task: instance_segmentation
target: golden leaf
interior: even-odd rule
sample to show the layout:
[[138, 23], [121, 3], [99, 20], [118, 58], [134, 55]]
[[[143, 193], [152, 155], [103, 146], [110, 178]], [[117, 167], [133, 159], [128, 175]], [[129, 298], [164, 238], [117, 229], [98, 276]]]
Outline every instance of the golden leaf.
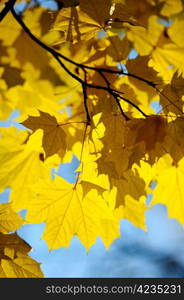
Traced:
[[15, 213], [11, 207], [12, 206], [8, 203], [9, 204], [0, 204], [0, 232], [6, 234], [17, 229], [23, 225], [24, 221], [19, 214]]
[[166, 205], [168, 212], [168, 216], [171, 218], [176, 218], [180, 223], [184, 224], [183, 207], [184, 192], [183, 188], [184, 182], [184, 161], [182, 158], [177, 165], [167, 153], [166, 155], [159, 160], [157, 167], [157, 174], [156, 179], [157, 183], [156, 187], [153, 192], [153, 199], [151, 203], [153, 205], [158, 203]]
[[65, 151], [66, 147], [66, 135], [60, 124], [57, 121], [55, 117], [50, 115], [47, 113], [40, 111], [39, 110], [40, 116], [36, 117], [32, 116], [29, 116], [22, 124], [28, 128], [30, 128], [34, 132], [39, 128], [43, 129], [44, 134], [43, 135], [43, 147], [45, 151], [46, 157], [52, 156], [54, 154], [58, 153], [62, 153]]
[[28, 209], [27, 221], [33, 223], [46, 222], [46, 228], [44, 232], [43, 237], [47, 242], [50, 250], [62, 247], [68, 247], [73, 236], [77, 235], [78, 237], [88, 250], [94, 244], [101, 229], [101, 220], [110, 218], [111, 214], [105, 201], [97, 192], [93, 187], [89, 192], [84, 194], [82, 183], [72, 184], [67, 183], [64, 179], [57, 177], [53, 181], [49, 179], [46, 181], [39, 182], [34, 188], [36, 196], [31, 201], [30, 209]]
[[4, 235], [0, 233], [0, 278], [34, 278], [43, 277], [43, 274], [40, 269], [40, 264], [27, 255], [27, 254], [31, 249], [31, 247], [23, 240], [16, 234], [4, 234]]

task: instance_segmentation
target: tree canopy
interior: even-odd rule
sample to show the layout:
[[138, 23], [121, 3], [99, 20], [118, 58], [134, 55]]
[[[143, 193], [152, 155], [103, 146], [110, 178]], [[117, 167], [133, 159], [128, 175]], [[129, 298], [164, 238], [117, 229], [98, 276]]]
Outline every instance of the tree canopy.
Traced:
[[[11, 189], [9, 203], [0, 203], [0, 277], [43, 277], [40, 264], [29, 257], [30, 246], [16, 234], [16, 230], [25, 224], [46, 223], [43, 237], [50, 250], [68, 246], [75, 234], [88, 251], [95, 242], [99, 236], [107, 249], [120, 234], [120, 219], [127, 219], [136, 226], [146, 230], [145, 212], [157, 202], [166, 205], [169, 217], [176, 219], [184, 225], [184, 112], [184, 3], [180, 0], [59, 0], [55, 2], [55, 10], [46, 8], [37, 0], [27, 0], [23, 2], [19, 0], [0, 0], [0, 120], [6, 120], [16, 110], [20, 111], [17, 121], [21, 126], [4, 128], [0, 127], [0, 192], [7, 188]], [[75, 172], [76, 176], [75, 182], [70, 183], [57, 175], [52, 176], [52, 169], [57, 170], [61, 163], [71, 162], [73, 155], [78, 159], [79, 165]], [[150, 193], [153, 197], [149, 205], [146, 200]], [[26, 210], [25, 220], [21, 215], [21, 210]], [[155, 188], [151, 187], [154, 181]]]

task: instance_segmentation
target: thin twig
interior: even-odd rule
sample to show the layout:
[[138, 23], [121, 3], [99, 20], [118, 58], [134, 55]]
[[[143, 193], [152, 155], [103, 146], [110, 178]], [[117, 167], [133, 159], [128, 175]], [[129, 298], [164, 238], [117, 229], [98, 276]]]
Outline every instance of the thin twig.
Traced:
[[[109, 91], [110, 94], [114, 97], [119, 108], [121, 112], [127, 121], [128, 120], [131, 118], [127, 117], [127, 116], [124, 112], [120, 104], [119, 99], [119, 98], [123, 100], [127, 103], [134, 107], [136, 109], [145, 117], [149, 116], [147, 115], [136, 105], [131, 101], [126, 98], [121, 96], [119, 92], [117, 93], [116, 91], [112, 91], [112, 89], [110, 89], [110, 83], [103, 73], [100, 70], [99, 73], [102, 77], [108, 86], [110, 90]], [[123, 94], [122, 92], [121, 94]]]
[[111, 85], [109, 81], [103, 73], [104, 72], [98, 71], [99, 73], [106, 83], [107, 86], [109, 90], [109, 93], [112, 95], [116, 102], [121, 113], [125, 119], [126, 120], [130, 120], [130, 119], [124, 112], [122, 108], [118, 98], [118, 94], [116, 92], [112, 92]]
[[72, 60], [60, 53], [46, 45], [38, 39], [31, 33], [27, 27], [19, 17], [20, 16], [14, 14], [12, 10], [13, 15], [29, 36], [43, 48], [49, 52], [55, 57], [59, 57], [64, 60], [84, 70], [85, 69], [93, 70], [98, 72], [100, 71], [105, 73], [109, 73], [113, 74], [122, 75], [128, 76], [143, 82], [154, 88], [155, 88], [156, 84], [146, 79], [134, 74], [127, 72], [122, 71], [124, 70], [113, 70], [104, 68], [100, 68], [84, 65], [86, 64], [81, 64], [76, 62]]
[[[108, 88], [104, 86], [100, 86], [91, 84], [83, 80], [75, 74], [71, 72], [61, 60], [60, 58], [62, 58], [67, 61], [70, 62], [74, 63], [75, 65], [79, 65], [66, 57], [55, 51], [55, 50], [48, 46], [37, 38], [28, 28], [23, 21], [19, 15], [17, 15], [13, 7], [11, 10], [12, 14], [16, 20], [19, 24], [24, 30], [32, 40], [49, 53], [56, 59], [61, 66], [68, 74], [82, 85], [82, 84], [86, 84], [89, 88], [99, 89], [103, 90], [108, 91]], [[84, 70], [84, 66], [79, 64], [80, 68]], [[113, 91], [118, 92], [117, 90], [113, 90]]]
[[9, 1], [5, 3], [5, 7], [3, 9], [0, 13], [0, 22], [4, 19], [7, 14], [11, 9], [14, 5], [16, 1], [17, 0], [9, 0]]
[[144, 117], [148, 117], [148, 115], [143, 112], [140, 108], [131, 101], [130, 100], [126, 98], [121, 96], [121, 95], [118, 94], [117, 97], [123, 100], [132, 106], [141, 113]]
[[87, 72], [84, 70], [83, 69], [84, 73], [84, 79], [85, 83], [83, 85], [82, 83], [83, 95], [84, 105], [86, 113], [87, 119], [87, 124], [90, 124], [91, 118], [90, 119], [90, 114], [88, 108], [87, 101], [88, 97], [87, 92]]
[[[13, 7], [11, 7], [11, 12], [13, 16], [15, 19], [28, 35], [30, 38], [42, 48], [52, 55], [53, 57], [66, 72], [73, 78], [78, 82], [81, 84], [83, 91], [84, 96], [86, 97], [86, 90], [87, 87], [106, 91], [112, 95], [114, 97], [118, 97], [116, 96], [123, 93], [119, 91], [111, 88], [109, 86], [105, 86], [95, 85], [87, 82], [87, 80], [83, 80], [67, 68], [66, 65], [60, 60], [62, 59], [66, 61], [70, 62], [79, 67], [84, 71], [86, 72], [85, 68], [95, 70], [100, 73], [105, 72], [122, 74], [122, 71], [116, 71], [104, 69], [100, 69], [86, 66], [81, 64], [76, 63], [64, 56], [45, 44], [34, 35], [25, 24], [19, 15], [17, 15]], [[89, 123], [90, 121], [90, 117], [87, 106], [86, 99], [88, 98], [85, 98], [84, 104], [85, 106], [86, 116]], [[130, 101], [129, 100], [129, 104], [133, 105], [137, 110], [141, 111], [138, 106], [137, 106]], [[121, 107], [120, 102], [116, 100], [119, 107], [120, 108]], [[118, 96], [123, 100], [124, 100], [123, 97]], [[134, 76], [135, 79], [138, 76]], [[144, 79], [141, 81], [145, 81]], [[145, 115], [144, 112], [143, 115]]]

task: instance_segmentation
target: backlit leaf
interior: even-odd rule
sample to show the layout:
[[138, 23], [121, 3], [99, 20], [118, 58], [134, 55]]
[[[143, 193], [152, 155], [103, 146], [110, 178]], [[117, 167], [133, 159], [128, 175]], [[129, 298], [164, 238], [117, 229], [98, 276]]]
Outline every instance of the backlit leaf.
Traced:
[[57, 121], [55, 117], [41, 111], [39, 111], [40, 115], [41, 116], [37, 117], [29, 116], [28, 119], [21, 123], [25, 126], [29, 128], [34, 132], [38, 129], [40, 128], [44, 130], [43, 139], [43, 147], [45, 151], [47, 157], [51, 156], [56, 153], [60, 153], [60, 151], [64, 151], [66, 147], [66, 135], [60, 124]]
[[40, 264], [35, 261], [30, 257], [26, 254], [31, 250], [31, 247], [19, 237], [15, 234], [8, 235], [4, 235], [0, 233], [0, 278], [30, 278], [43, 277], [43, 274], [40, 269]]
[[68, 247], [73, 236], [73, 235], [77, 235], [78, 237], [88, 250], [93, 244], [94, 244], [101, 228], [101, 221], [111, 217], [111, 215], [105, 200], [99, 195], [95, 189], [91, 189], [86, 195], [83, 191], [82, 183], [74, 184], [70, 184], [57, 176], [54, 181], [49, 180], [44, 182], [39, 182], [37, 186], [34, 188], [36, 195], [31, 201], [30, 209], [28, 210], [27, 221], [35, 223], [46, 222], [46, 228], [43, 237], [47, 242], [50, 249], [55, 249], [63, 246]]

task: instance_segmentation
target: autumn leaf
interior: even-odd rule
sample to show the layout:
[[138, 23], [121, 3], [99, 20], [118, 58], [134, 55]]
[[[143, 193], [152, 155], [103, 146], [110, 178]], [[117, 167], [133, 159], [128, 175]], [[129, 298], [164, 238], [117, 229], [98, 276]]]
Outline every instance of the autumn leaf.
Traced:
[[74, 43], [76, 43], [83, 39], [89, 39], [94, 36], [99, 32], [101, 28], [99, 24], [94, 20], [88, 16], [85, 12], [79, 11], [81, 12], [78, 12], [79, 8], [73, 7], [72, 8], [68, 8], [62, 9], [62, 10], [58, 15], [55, 22], [53, 29], [54, 30], [59, 31], [63, 34], [59, 42], [60, 43], [67, 41]]
[[30, 128], [34, 132], [39, 128], [43, 129], [44, 134], [43, 135], [43, 147], [45, 151], [46, 157], [52, 156], [53, 154], [58, 153], [63, 153], [64, 150], [65, 152], [66, 144], [66, 135], [60, 124], [57, 121], [55, 117], [50, 115], [47, 113], [40, 111], [39, 110], [40, 116], [38, 117], [29, 116], [27, 120], [21, 123], [28, 128]]
[[[89, 39], [97, 34], [100, 30], [104, 30], [107, 25], [106, 23], [109, 19], [110, 15], [111, 0], [104, 1], [100, 0], [100, 3], [97, 4], [97, 2], [92, 0], [91, 1], [81, 0], [80, 3], [80, 7], [74, 8], [76, 7], [62, 9], [59, 13], [56, 19], [54, 26], [54, 30], [59, 30], [63, 32], [64, 38], [62, 41], [78, 42], [82, 39]], [[99, 13], [99, 4], [100, 8], [101, 13]]]
[[164, 16], [170, 16], [178, 13], [182, 11], [183, 9], [183, 5], [181, 0], [161, 0], [159, 1], [164, 3], [164, 4], [161, 10], [161, 14]]
[[[77, 236], [87, 250], [100, 238], [107, 249], [120, 235], [120, 223], [123, 218], [146, 232], [146, 212], [153, 204], [162, 203], [167, 207], [169, 216], [184, 224], [183, 210], [184, 134], [183, 106], [184, 96], [184, 52], [183, 33], [184, 21], [183, 14], [184, 6], [182, 0], [106, 0], [79, 0], [59, 0], [55, 12], [43, 7], [36, 2], [21, 7], [20, 12], [11, 7], [7, 14], [4, 10], [6, 0], [1, 1], [0, 24], [0, 118], [3, 122], [0, 131], [0, 192], [10, 188], [9, 203], [0, 204], [0, 277], [39, 277], [43, 276], [38, 263], [27, 255], [32, 248], [13, 232], [25, 224], [46, 223], [43, 237], [50, 250], [62, 247], [68, 247], [73, 237]], [[70, 183], [59, 176], [54, 175], [62, 169], [61, 163], [70, 163], [75, 159], [77, 163]], [[151, 205], [146, 206], [148, 194], [153, 194]], [[26, 209], [25, 221], [17, 212]], [[156, 187], [152, 189], [152, 181], [156, 182]]]
[[[153, 205], [158, 203], [165, 204], [168, 210], [168, 216], [171, 218], [175, 218], [182, 224], [184, 224], [183, 207], [183, 184], [184, 162], [182, 158], [179, 163], [175, 163], [170, 156], [166, 154], [166, 155], [161, 158], [158, 163], [157, 170], [157, 184], [154, 192], [153, 193], [153, 199], [151, 203]], [[169, 186], [168, 184], [169, 181]]]
[[184, 79], [176, 73], [173, 76], [173, 77], [170, 84], [165, 85], [165, 86], [161, 93], [160, 98], [160, 104], [162, 105], [164, 113], [165, 111], [168, 115], [168, 113], [181, 114], [183, 113], [183, 103], [184, 89], [183, 87]]
[[31, 201], [31, 205], [27, 215], [27, 221], [35, 223], [46, 222], [46, 228], [44, 232], [43, 237], [47, 242], [50, 249], [55, 249], [63, 246], [68, 247], [73, 236], [73, 235], [77, 235], [78, 237], [85, 246], [87, 250], [94, 244], [99, 233], [99, 231], [102, 225], [100, 221], [110, 218], [111, 214], [105, 201], [93, 188], [85, 194], [83, 191], [83, 187], [82, 183], [72, 184], [67, 183], [64, 179], [57, 177], [53, 181], [49, 179], [46, 181], [39, 182], [34, 188], [35, 196]]
[[117, 23], [119, 22], [122, 24], [127, 22], [133, 24], [138, 25], [130, 16], [126, 17], [121, 15], [120, 12], [125, 7], [120, 4], [113, 6], [112, 1], [110, 0], [103, 1], [103, 0], [98, 1], [98, 3], [94, 0], [89, 1], [85, 0], [81, 0], [78, 7], [65, 8], [60, 11], [57, 16], [53, 29], [57, 31], [58, 30], [62, 32], [63, 36], [60, 40], [60, 43], [67, 41], [74, 43], [80, 42], [82, 40], [87, 40], [95, 37], [98, 32], [102, 31], [106, 32], [112, 27], [117, 27]]
[[4, 18], [1, 24], [0, 29], [0, 40], [1, 40], [3, 45], [7, 46], [11, 46], [15, 41], [16, 39], [19, 35], [21, 31], [21, 29], [14, 19], [9, 13], [6, 18]]
[[168, 28], [168, 34], [172, 41], [177, 44], [178, 47], [184, 47], [184, 43], [182, 37], [183, 32], [184, 28], [183, 26], [184, 24], [184, 19], [183, 15], [178, 15], [180, 16], [176, 16], [174, 19], [172, 26]]
[[[0, 158], [1, 167], [0, 172], [0, 181], [1, 189], [11, 187], [12, 191], [10, 197], [12, 204], [12, 208], [16, 211], [23, 209], [23, 207], [29, 203], [29, 198], [32, 192], [31, 186], [40, 178], [47, 172], [43, 164], [42, 155], [44, 158], [43, 151], [41, 144], [41, 132], [38, 132], [32, 135], [27, 144], [25, 144], [25, 132], [21, 132], [20, 137], [13, 131], [12, 133], [11, 128], [5, 129], [13, 135], [8, 136], [8, 134], [6, 131], [6, 138], [2, 138], [0, 141], [1, 145]], [[22, 134], [23, 136], [23, 142], [22, 139]], [[21, 143], [24, 142], [24, 144]]]
[[163, 117], [159, 116], [149, 116], [148, 118], [144, 119], [140, 119], [134, 120], [130, 123], [130, 127], [135, 133], [136, 138], [135, 143], [144, 142], [145, 148], [145, 152], [149, 155], [151, 160], [150, 161], [155, 159], [155, 157], [163, 154], [163, 152], [160, 145], [162, 145], [162, 141], [163, 142], [166, 135], [167, 126], [167, 122], [166, 121]]
[[136, 27], [131, 27], [130, 30], [127, 35], [128, 39], [134, 43], [134, 48], [138, 51], [139, 55], [144, 56], [148, 55], [152, 51], [154, 47], [158, 42], [163, 30], [163, 25], [156, 22], [157, 17], [155, 16], [150, 16], [148, 26], [148, 28], [134, 26]]
[[24, 221], [19, 214], [15, 213], [11, 207], [12, 206], [8, 203], [6, 204], [0, 204], [0, 232], [4, 234], [6, 234], [17, 229], [23, 225]]
[[0, 233], [0, 278], [30, 278], [43, 277], [43, 275], [40, 269], [40, 264], [35, 261], [26, 254], [31, 250], [31, 247], [23, 240], [16, 234], [8, 234], [8, 235]]

